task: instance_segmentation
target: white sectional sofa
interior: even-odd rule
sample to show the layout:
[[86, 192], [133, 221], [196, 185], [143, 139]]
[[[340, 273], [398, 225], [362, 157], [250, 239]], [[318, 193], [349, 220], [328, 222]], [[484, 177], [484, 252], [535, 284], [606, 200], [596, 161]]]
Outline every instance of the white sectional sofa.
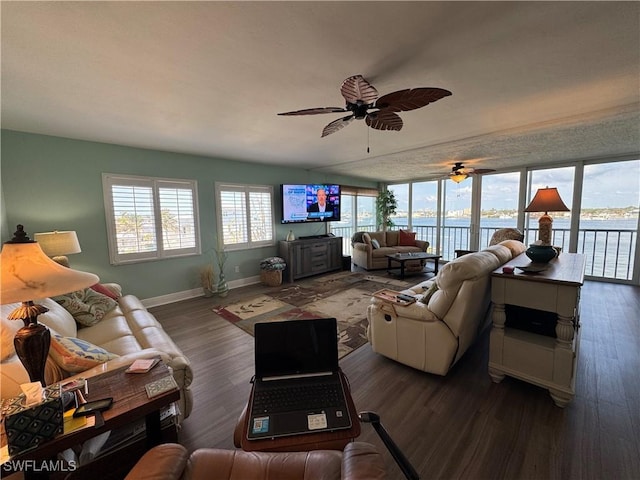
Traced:
[[[373, 296], [368, 309], [368, 337], [374, 351], [389, 358], [423, 371], [443, 375], [459, 360], [489, 322], [491, 272], [525, 251], [526, 245], [516, 240], [506, 240], [497, 245], [491, 246], [482, 251], [468, 254], [451, 261], [441, 268], [435, 278], [422, 282], [402, 292], [418, 298], [417, 302], [402, 307]], [[434, 292], [425, 304], [422, 300], [431, 287]]]
[[[35, 300], [50, 310], [39, 316], [38, 321], [48, 327], [53, 335], [57, 335], [69, 339], [79, 339], [102, 348], [111, 354], [112, 359], [85, 370], [79, 371], [82, 365], [93, 363], [80, 355], [73, 366], [61, 365], [59, 358], [54, 359], [51, 346], [46, 369], [46, 383], [50, 384], [70, 376], [81, 376], [87, 378], [132, 363], [135, 359], [160, 357], [172, 370], [175, 379], [181, 391], [179, 406], [182, 419], [188, 417], [192, 409], [192, 395], [189, 387], [192, 381], [192, 371], [190, 363], [152, 314], [148, 312], [138, 298], [132, 295], [120, 296], [121, 288], [116, 284], [102, 285], [117, 295], [117, 306], [108, 311], [95, 325], [80, 328], [71, 313], [51, 298]], [[2, 342], [0, 348], [0, 398], [11, 398], [21, 393], [20, 384], [29, 382], [29, 377], [17, 356], [13, 347], [13, 338], [17, 330], [23, 326], [22, 321], [7, 320], [7, 315], [20, 305], [19, 303], [1, 305], [1, 332]], [[73, 357], [65, 357], [71, 365], [75, 362]]]

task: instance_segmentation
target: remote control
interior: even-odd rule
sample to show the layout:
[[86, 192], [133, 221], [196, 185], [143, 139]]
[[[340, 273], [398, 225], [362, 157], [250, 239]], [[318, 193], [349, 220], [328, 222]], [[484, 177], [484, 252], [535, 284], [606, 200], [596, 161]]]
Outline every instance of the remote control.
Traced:
[[404, 301], [413, 301], [416, 299], [412, 296], [411, 296], [404, 294], [400, 294], [396, 296], [398, 297], [397, 298]]

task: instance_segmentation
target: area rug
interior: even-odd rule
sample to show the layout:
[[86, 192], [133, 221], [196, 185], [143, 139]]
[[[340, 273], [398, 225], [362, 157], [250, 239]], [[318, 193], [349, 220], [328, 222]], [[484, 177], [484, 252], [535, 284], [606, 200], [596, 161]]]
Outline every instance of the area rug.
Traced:
[[277, 321], [334, 317], [337, 319], [339, 336], [338, 342], [340, 359], [367, 343], [366, 331], [368, 323], [366, 317], [367, 307], [370, 302], [372, 293], [383, 288], [402, 290], [421, 280], [415, 278], [404, 281], [395, 278], [363, 273], [340, 272], [334, 274], [308, 279], [293, 284], [272, 288], [269, 292], [252, 295], [244, 299], [232, 301], [225, 304], [224, 300], [213, 308], [213, 312], [253, 336], [255, 323]]

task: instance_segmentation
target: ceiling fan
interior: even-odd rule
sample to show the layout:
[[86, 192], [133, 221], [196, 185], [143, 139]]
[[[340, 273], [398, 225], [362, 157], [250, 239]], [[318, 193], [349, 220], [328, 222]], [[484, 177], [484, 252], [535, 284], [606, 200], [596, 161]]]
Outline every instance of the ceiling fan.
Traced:
[[413, 110], [423, 107], [444, 97], [452, 95], [450, 91], [438, 88], [417, 88], [401, 90], [384, 95], [378, 99], [378, 91], [360, 75], [355, 75], [344, 80], [340, 89], [342, 95], [346, 101], [346, 107], [319, 107], [281, 113], [277, 115], [291, 116], [296, 115], [310, 115], [330, 113], [351, 112], [350, 115], [334, 120], [324, 127], [321, 137], [337, 132], [356, 119], [364, 119], [369, 127], [380, 130], [401, 130], [404, 122], [396, 112]]
[[452, 168], [448, 176], [450, 179], [456, 183], [459, 183], [465, 180], [470, 175], [479, 175], [496, 171], [493, 169], [477, 169], [470, 167], [466, 167], [460, 162], [456, 162]]

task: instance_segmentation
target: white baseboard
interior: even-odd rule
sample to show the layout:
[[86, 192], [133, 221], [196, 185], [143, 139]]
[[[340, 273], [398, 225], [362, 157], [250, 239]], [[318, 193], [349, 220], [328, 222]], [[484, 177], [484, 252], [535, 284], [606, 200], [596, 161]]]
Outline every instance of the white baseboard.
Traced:
[[[145, 299], [141, 300], [142, 304], [147, 308], [159, 306], [180, 301], [204, 296], [204, 292], [202, 288], [193, 289]], [[260, 276], [253, 276], [229, 282], [229, 290], [255, 284], [260, 283]]]

